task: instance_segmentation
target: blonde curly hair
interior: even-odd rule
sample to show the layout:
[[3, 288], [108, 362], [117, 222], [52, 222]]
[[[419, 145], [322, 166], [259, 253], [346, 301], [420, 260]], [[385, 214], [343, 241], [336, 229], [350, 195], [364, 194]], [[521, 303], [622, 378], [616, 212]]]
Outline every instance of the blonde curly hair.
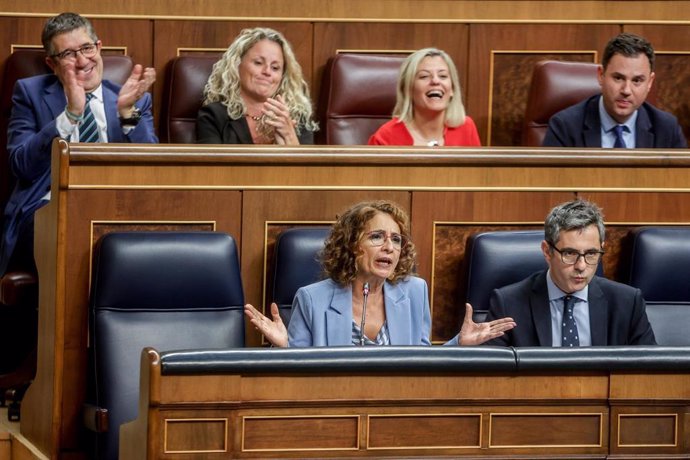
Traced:
[[283, 74], [276, 93], [282, 95], [286, 105], [289, 109], [291, 118], [297, 122], [296, 130], [299, 135], [301, 129], [316, 131], [319, 127], [312, 118], [312, 104], [310, 99], [308, 86], [303, 77], [302, 69], [295, 57], [290, 45], [282, 34], [270, 28], [253, 28], [242, 30], [225, 52], [219, 61], [215, 63], [204, 89], [204, 95], [203, 106], [215, 102], [222, 102], [227, 108], [228, 117], [236, 119], [246, 116], [247, 110], [240, 93], [240, 86], [239, 65], [245, 53], [261, 40], [269, 40], [279, 45], [282, 51], [284, 62]]

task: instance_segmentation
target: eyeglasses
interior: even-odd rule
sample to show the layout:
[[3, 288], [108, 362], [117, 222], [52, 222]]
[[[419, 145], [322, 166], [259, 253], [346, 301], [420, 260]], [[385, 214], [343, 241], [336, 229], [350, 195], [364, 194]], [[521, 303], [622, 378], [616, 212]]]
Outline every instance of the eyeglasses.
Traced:
[[387, 239], [389, 239], [394, 249], [399, 250], [407, 244], [407, 238], [399, 233], [392, 233], [388, 234], [382, 230], [375, 230], [365, 234], [367, 240], [371, 246], [375, 247], [379, 247], [384, 245]]
[[96, 55], [98, 48], [98, 44], [94, 43], [87, 43], [76, 50], [68, 49], [55, 54], [50, 57], [56, 58], [63, 61], [75, 61], [77, 58], [77, 54], [79, 53], [86, 58], [90, 58]]
[[551, 243], [548, 245], [554, 250], [560, 254], [563, 263], [569, 265], [575, 265], [582, 256], [586, 264], [591, 265], [597, 265], [605, 252], [600, 250], [593, 250], [581, 253], [572, 249], [565, 249], [561, 250], [557, 248]]

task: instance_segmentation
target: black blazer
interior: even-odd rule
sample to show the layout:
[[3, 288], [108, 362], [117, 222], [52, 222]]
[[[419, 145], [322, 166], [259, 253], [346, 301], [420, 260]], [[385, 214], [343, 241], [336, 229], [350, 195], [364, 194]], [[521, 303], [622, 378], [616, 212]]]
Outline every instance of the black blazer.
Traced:
[[[228, 116], [226, 106], [219, 102], [215, 102], [202, 107], [199, 111], [197, 117], [196, 131], [198, 143], [207, 144], [253, 144], [248, 124], [245, 118], [236, 119], [232, 119]], [[300, 144], [313, 144], [313, 132], [302, 128], [298, 137]]]
[[[589, 284], [588, 297], [592, 346], [617, 345], [656, 345], [654, 334], [646, 314], [645, 303], [640, 290], [635, 288], [600, 277], [595, 276]], [[493, 291], [490, 300], [490, 308], [487, 321], [509, 316], [516, 321], [517, 326], [503, 336], [486, 343], [490, 345], [517, 346], [552, 346], [551, 319], [546, 279], [547, 271], [541, 271], [517, 283]]]
[[[601, 147], [601, 124], [598, 105], [600, 95], [596, 95], [557, 113], [550, 118], [547, 131], [542, 145], [552, 147]], [[656, 108], [650, 104], [645, 102], [638, 110], [638, 116], [636, 122], [636, 148], [687, 148], [687, 142], [675, 116]]]

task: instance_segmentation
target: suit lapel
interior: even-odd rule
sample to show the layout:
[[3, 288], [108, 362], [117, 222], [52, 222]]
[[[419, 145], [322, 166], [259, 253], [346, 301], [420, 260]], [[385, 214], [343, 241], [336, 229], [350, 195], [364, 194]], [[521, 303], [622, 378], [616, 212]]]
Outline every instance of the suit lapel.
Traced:
[[335, 346], [350, 345], [352, 342], [352, 290], [349, 285], [345, 287], [335, 286], [331, 303], [326, 312], [326, 340], [328, 346]]
[[403, 290], [398, 285], [394, 285], [386, 281], [384, 285], [384, 292], [386, 317], [391, 345], [403, 345], [412, 343], [410, 317], [409, 312], [411, 311], [410, 300]]
[[230, 120], [229, 126], [235, 133], [241, 144], [253, 144], [253, 142], [247, 121], [244, 117], [234, 120]]
[[539, 346], [552, 347], [551, 313], [550, 311], [548, 289], [546, 282], [546, 277], [549, 273], [545, 270], [541, 275], [535, 278], [530, 296], [530, 306], [532, 310], [532, 316], [539, 343]]
[[635, 130], [636, 140], [635, 139], [636, 148], [654, 148], [654, 135], [651, 122], [648, 116], [648, 114], [643, 105], [638, 110]]
[[598, 105], [599, 101], [599, 96], [593, 97], [587, 102], [583, 132], [584, 147], [601, 147], [601, 124]]
[[102, 91], [104, 102], [104, 108], [106, 116], [108, 139], [109, 142], [120, 142], [125, 139], [120, 124], [117, 111], [117, 98], [118, 94], [116, 93], [103, 80], [102, 87]]
[[592, 346], [602, 346], [607, 345], [608, 341], [607, 333], [608, 327], [607, 321], [608, 315], [608, 302], [599, 286], [596, 275], [589, 284], [588, 293], [588, 301], [590, 320], [590, 326]]
[[59, 81], [56, 77], [55, 82], [44, 89], [44, 100], [47, 110], [50, 114], [50, 119], [54, 119], [65, 109], [66, 99], [63, 88]]

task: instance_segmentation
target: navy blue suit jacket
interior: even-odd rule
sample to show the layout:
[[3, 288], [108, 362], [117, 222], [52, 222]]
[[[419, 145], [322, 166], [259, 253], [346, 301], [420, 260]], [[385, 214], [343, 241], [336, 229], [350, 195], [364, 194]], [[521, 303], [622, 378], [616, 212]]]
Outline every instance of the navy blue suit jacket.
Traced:
[[[619, 345], [656, 345], [655, 337], [646, 314], [645, 303], [640, 290], [605, 278], [594, 276], [589, 285], [588, 298], [592, 346]], [[488, 342], [487, 345], [519, 346], [519, 347], [538, 346], [552, 347], [551, 319], [546, 278], [548, 271], [541, 271], [517, 283], [493, 291], [490, 300], [490, 308], [487, 321], [509, 316], [516, 320], [516, 327], [503, 336]]]
[[[17, 182], [5, 208], [2, 241], [0, 248], [0, 274], [4, 273], [17, 241], [19, 229], [23, 223], [33, 218], [34, 211], [45, 203], [42, 199], [50, 189], [51, 144], [54, 138], [59, 136], [55, 119], [65, 110], [66, 100], [63, 88], [57, 76], [50, 74], [21, 79], [16, 82], [12, 98], [12, 112], [8, 127], [8, 148], [10, 166]], [[104, 79], [102, 83], [107, 125], [108, 141], [118, 143], [158, 143], [153, 124], [151, 96], [147, 92], [135, 105], [141, 110], [142, 118], [138, 125], [126, 135], [122, 132], [117, 113], [117, 97], [121, 87]]]
[[[601, 125], [598, 102], [600, 95], [596, 95], [557, 113], [551, 117], [542, 145], [552, 147], [601, 147]], [[687, 148], [687, 142], [675, 116], [667, 112], [660, 110], [645, 102], [638, 110], [638, 116], [636, 122], [636, 148]]]

